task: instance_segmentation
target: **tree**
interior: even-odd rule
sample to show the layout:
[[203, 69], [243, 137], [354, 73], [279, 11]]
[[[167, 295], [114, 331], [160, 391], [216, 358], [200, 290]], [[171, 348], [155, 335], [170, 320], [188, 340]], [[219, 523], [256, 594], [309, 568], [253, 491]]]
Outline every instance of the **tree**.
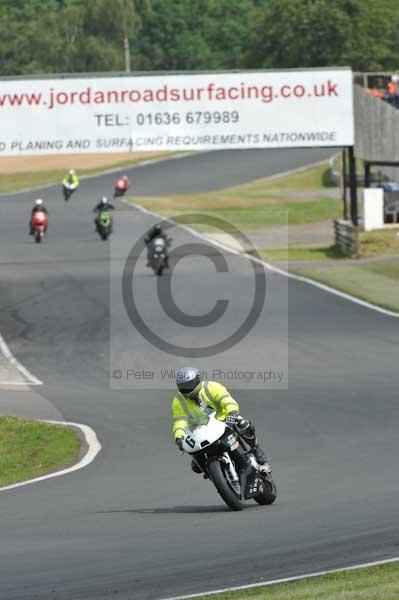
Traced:
[[398, 70], [397, 56], [399, 21], [398, 0], [280, 0], [0, 0], [0, 75], [99, 71], [122, 71], [130, 60], [134, 70], [192, 70], [303, 67], [338, 65], [350, 65], [356, 70]]
[[254, 2], [250, 0], [181, 0], [152, 0], [152, 11], [143, 16], [135, 45], [139, 68], [146, 70], [159, 69], [175, 70], [180, 69], [193, 70], [240, 68], [249, 36], [250, 16], [254, 8]]
[[357, 0], [298, 0], [294, 2], [290, 0], [271, 0], [261, 12], [260, 19], [254, 25], [248, 56], [250, 65], [254, 67], [286, 68], [320, 66], [332, 64], [342, 64], [342, 57], [349, 49], [352, 30], [352, 19], [356, 19], [356, 15], [359, 9]]
[[396, 60], [398, 37], [399, 13], [396, 0], [351, 0], [270, 0], [258, 12], [252, 30], [247, 56], [248, 64], [253, 67], [268, 67], [279, 68], [351, 65], [355, 70], [392, 69]]

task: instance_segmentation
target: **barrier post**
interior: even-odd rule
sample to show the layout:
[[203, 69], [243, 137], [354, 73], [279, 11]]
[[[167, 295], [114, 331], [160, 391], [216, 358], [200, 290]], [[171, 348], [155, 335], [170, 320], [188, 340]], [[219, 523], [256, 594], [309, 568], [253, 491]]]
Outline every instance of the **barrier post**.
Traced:
[[350, 193], [351, 207], [350, 205], [351, 213], [351, 219], [354, 226], [357, 227], [358, 223], [358, 216], [357, 193], [357, 184], [356, 165], [354, 153], [354, 147], [350, 145], [349, 150], [349, 171], [350, 189]]

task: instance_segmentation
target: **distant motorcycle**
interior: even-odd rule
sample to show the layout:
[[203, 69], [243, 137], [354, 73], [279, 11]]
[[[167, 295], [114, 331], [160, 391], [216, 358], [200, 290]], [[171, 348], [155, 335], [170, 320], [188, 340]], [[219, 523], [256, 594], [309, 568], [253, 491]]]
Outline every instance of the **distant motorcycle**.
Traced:
[[259, 505], [268, 505], [274, 502], [277, 494], [275, 484], [270, 473], [262, 473], [250, 447], [234, 428], [230, 428], [225, 422], [216, 419], [216, 413], [214, 412], [209, 415], [204, 415], [202, 422], [195, 426], [191, 427], [183, 441], [183, 450], [191, 456], [206, 478], [212, 481], [221, 497], [229, 508], [235, 512], [243, 509], [245, 500], [254, 499]]
[[67, 202], [73, 193], [77, 188], [79, 184], [71, 183], [64, 183], [62, 187], [63, 189], [63, 193], [65, 202]]
[[48, 225], [48, 221], [46, 213], [41, 211], [33, 213], [32, 219], [32, 223], [33, 235], [36, 243], [40, 243], [43, 239]]
[[97, 230], [101, 238], [105, 241], [107, 240], [112, 231], [112, 227], [113, 223], [111, 214], [109, 210], [102, 210], [99, 215], [96, 221], [97, 226]]
[[150, 254], [149, 258], [150, 266], [153, 270], [155, 275], [162, 276], [164, 269], [167, 268], [167, 255], [168, 257], [167, 247], [171, 240], [165, 241], [164, 237], [158, 237], [150, 242]]
[[122, 197], [126, 193], [130, 186], [130, 182], [128, 177], [125, 174], [124, 176], [120, 178], [117, 180], [115, 185], [113, 198], [116, 199], [114, 198]]

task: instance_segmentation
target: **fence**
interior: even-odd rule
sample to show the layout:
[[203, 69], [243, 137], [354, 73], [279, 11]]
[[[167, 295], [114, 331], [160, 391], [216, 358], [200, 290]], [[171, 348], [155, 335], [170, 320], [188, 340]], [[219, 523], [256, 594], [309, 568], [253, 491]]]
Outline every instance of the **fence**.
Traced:
[[355, 84], [354, 89], [355, 139], [355, 153], [356, 157], [371, 162], [377, 161], [390, 163], [395, 162], [399, 162], [399, 137], [397, 133], [399, 130], [399, 110], [392, 107], [388, 103], [367, 94], [364, 89]]
[[335, 220], [334, 223], [334, 227], [335, 243], [342, 253], [349, 257], [357, 257], [359, 250], [359, 234], [358, 227], [354, 227], [351, 221]]

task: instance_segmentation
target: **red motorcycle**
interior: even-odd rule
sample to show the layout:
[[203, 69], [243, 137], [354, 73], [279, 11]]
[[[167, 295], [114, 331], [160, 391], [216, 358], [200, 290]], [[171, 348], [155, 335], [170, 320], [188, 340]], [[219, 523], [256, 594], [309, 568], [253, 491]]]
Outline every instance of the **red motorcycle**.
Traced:
[[33, 233], [36, 243], [40, 243], [42, 240], [47, 229], [48, 223], [47, 217], [46, 213], [42, 211], [37, 211], [39, 212], [34, 213], [32, 217], [32, 221]]
[[123, 196], [129, 188], [130, 186], [130, 182], [127, 176], [123, 176], [122, 178], [118, 179], [115, 185], [114, 193], [113, 197], [114, 199]]

